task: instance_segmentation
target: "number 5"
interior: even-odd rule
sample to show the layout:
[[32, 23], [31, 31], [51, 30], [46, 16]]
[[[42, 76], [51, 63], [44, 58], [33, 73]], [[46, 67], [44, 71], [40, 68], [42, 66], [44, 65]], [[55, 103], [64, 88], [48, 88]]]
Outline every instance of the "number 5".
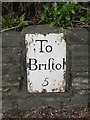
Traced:
[[42, 86], [46, 86], [50, 83], [46, 80], [50, 78], [45, 78], [44, 82], [47, 84], [42, 84]]

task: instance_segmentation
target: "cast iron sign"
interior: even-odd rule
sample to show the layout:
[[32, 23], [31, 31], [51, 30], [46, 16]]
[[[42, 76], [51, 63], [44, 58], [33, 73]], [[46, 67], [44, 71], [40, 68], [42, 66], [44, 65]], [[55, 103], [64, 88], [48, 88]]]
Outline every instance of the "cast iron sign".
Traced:
[[26, 55], [27, 73], [27, 84], [28, 92], [36, 92], [34, 93], [41, 92], [64, 92], [65, 84], [65, 80], [66, 66], [66, 43], [64, 39], [63, 38], [63, 33], [58, 34], [56, 33], [50, 33], [45, 35], [43, 34], [39, 34], [35, 33], [37, 34], [26, 34], [25, 38], [26, 50]]

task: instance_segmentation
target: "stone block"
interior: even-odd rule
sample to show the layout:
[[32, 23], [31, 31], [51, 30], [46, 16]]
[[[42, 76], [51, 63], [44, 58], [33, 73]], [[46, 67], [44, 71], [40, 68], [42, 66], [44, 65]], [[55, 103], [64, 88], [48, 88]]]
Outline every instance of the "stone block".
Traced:
[[[20, 74], [20, 63], [3, 63], [2, 66], [2, 74], [5, 75], [9, 75]], [[14, 61], [13, 60], [13, 62], [14, 62]]]
[[75, 29], [68, 33], [67, 32], [66, 38], [67, 44], [72, 45], [88, 45], [88, 40], [89, 40], [88, 36], [88, 32], [87, 29], [83, 28], [75, 28]]
[[11, 30], [13, 31], [7, 31], [2, 33], [2, 47], [19, 47], [24, 46], [24, 36], [20, 34], [20, 32], [15, 31]]

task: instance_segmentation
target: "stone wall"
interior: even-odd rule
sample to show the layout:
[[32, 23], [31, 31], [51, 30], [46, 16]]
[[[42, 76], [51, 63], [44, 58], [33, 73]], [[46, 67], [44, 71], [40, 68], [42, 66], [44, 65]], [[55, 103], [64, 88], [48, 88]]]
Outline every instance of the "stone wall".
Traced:
[[60, 32], [60, 28], [56, 28], [50, 27], [47, 25], [41, 25], [37, 26], [31, 26], [24, 28], [21, 32], [13, 31], [9, 31], [2, 33], [2, 80], [3, 90], [2, 94], [3, 100], [3, 111], [8, 111], [9, 109], [17, 107], [19, 109], [27, 110], [33, 108], [38, 108], [38, 107], [47, 105], [54, 108], [55, 109], [60, 109], [68, 107], [88, 106], [89, 98], [89, 90], [88, 71], [88, 35], [89, 31], [85, 28], [79, 28], [75, 29], [70, 32], [69, 31], [65, 32], [65, 38], [67, 46], [67, 60], [66, 87], [66, 91], [63, 93], [42, 93], [34, 94], [28, 93], [27, 88], [26, 71], [25, 52], [26, 54], [25, 45], [25, 39], [24, 37], [26, 33], [33, 33], [37, 32], [38, 33], [42, 33], [46, 34], [52, 32], [56, 33]]

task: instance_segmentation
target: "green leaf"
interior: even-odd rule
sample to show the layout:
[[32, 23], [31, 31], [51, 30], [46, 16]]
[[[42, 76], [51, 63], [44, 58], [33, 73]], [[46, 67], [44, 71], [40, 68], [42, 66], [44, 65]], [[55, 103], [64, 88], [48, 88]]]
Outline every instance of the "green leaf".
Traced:
[[20, 16], [20, 22], [24, 21], [25, 19], [25, 12], [24, 14]]
[[49, 5], [48, 4], [44, 4], [43, 6], [45, 10], [48, 10], [49, 9]]
[[80, 19], [81, 22], [83, 22], [87, 19], [86, 18], [82, 16]]
[[65, 19], [69, 21], [70, 21], [70, 16], [66, 16]]
[[68, 26], [67, 29], [70, 30], [73, 28], [70, 26]]
[[64, 33], [65, 30], [62, 26], [61, 28], [61, 32]]
[[75, 10], [73, 8], [71, 12], [74, 14], [75, 14]]
[[56, 24], [55, 21], [51, 22], [50, 25], [51, 27], [55, 25]]
[[57, 3], [55, 2], [54, 1], [53, 6], [55, 11], [56, 11], [58, 7], [57, 8]]
[[40, 16], [43, 21], [45, 18], [45, 13], [40, 13]]
[[90, 9], [88, 9], [86, 15], [87, 20], [90, 22]]
[[28, 21], [24, 21], [19, 24], [20, 27], [27, 26], [28, 25]]

